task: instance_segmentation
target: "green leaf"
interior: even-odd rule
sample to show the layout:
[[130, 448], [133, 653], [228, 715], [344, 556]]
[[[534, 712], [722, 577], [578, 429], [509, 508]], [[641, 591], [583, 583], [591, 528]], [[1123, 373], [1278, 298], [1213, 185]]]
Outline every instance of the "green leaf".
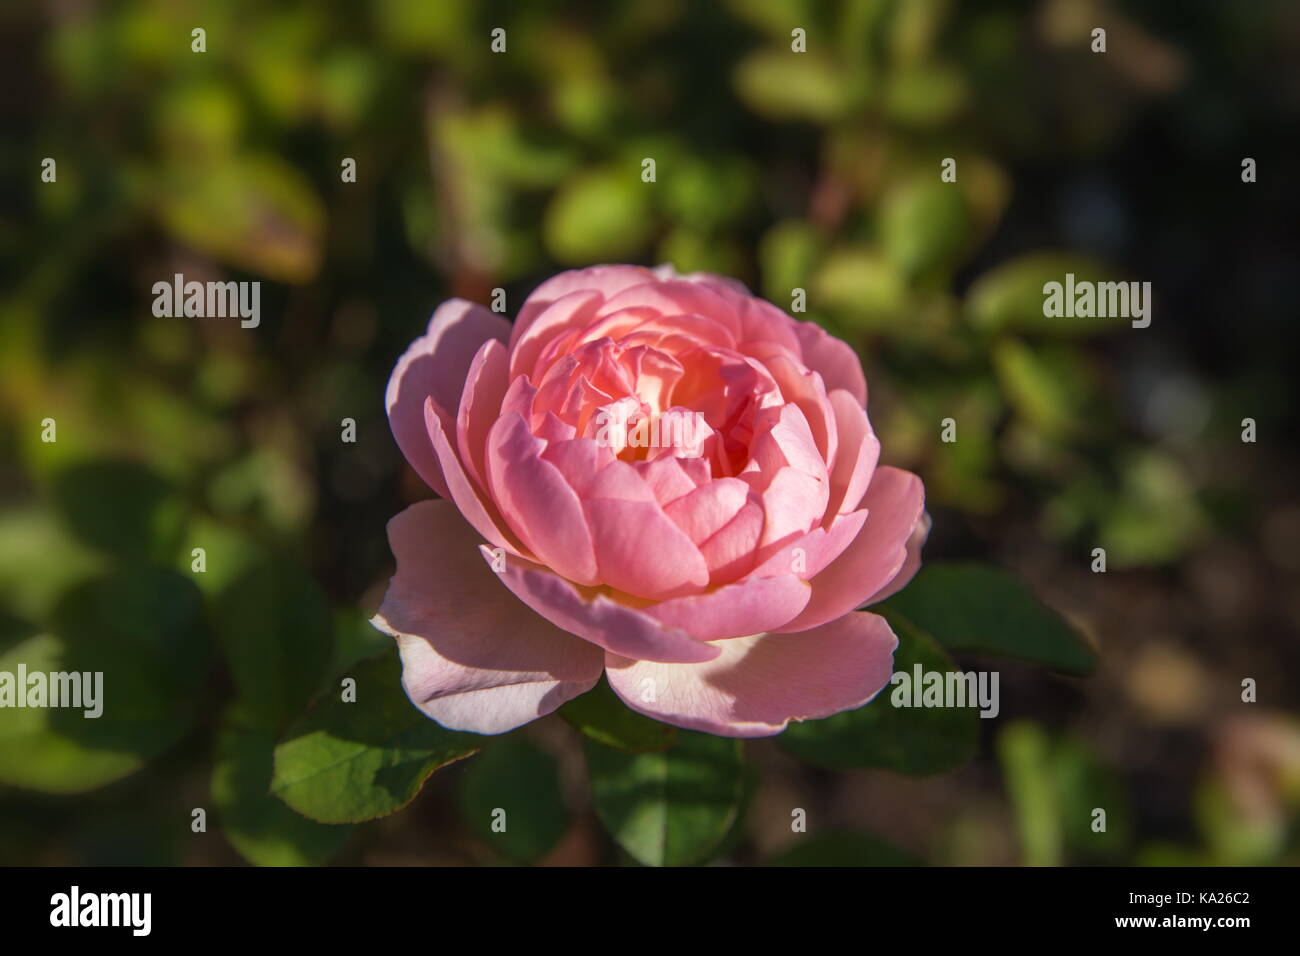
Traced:
[[922, 862], [909, 853], [873, 836], [852, 831], [834, 831], [808, 836], [802, 836], [789, 848], [767, 861], [767, 865], [789, 867], [886, 867], [919, 866]]
[[[54, 712], [48, 709], [6, 709], [4, 720], [0, 722], [0, 782], [49, 793], [76, 793], [92, 789], [128, 774], [140, 766], [141, 760], [134, 754], [115, 751], [98, 751], [83, 746], [52, 728], [50, 719]], [[0, 671], [17, 675], [20, 663], [30, 671], [59, 671], [64, 650], [58, 639], [48, 634], [33, 634], [20, 641], [11, 634], [0, 654]]]
[[33, 620], [45, 620], [58, 599], [69, 587], [103, 571], [106, 560], [101, 554], [84, 546], [69, 533], [50, 509], [33, 509], [0, 513], [0, 606]]
[[[782, 747], [811, 762], [833, 768], [884, 768], [912, 775], [930, 775], [954, 769], [969, 760], [975, 751], [979, 733], [977, 711], [969, 707], [900, 707], [893, 704], [894, 695], [906, 689], [901, 683], [891, 691], [887, 686], [874, 701], [858, 709], [822, 719], [792, 724], [776, 740]], [[912, 676], [918, 664], [924, 673], [956, 671], [957, 667], [932, 637], [896, 616], [886, 615], [900, 642], [894, 658], [894, 671]]]
[[1062, 846], [1060, 795], [1052, 777], [1050, 744], [1045, 731], [1029, 721], [1019, 721], [1007, 726], [998, 739], [998, 750], [1012, 804], [1015, 808], [1023, 863], [1032, 866], [1056, 866], [1061, 864]]
[[641, 250], [649, 236], [651, 191], [656, 185], [642, 182], [640, 166], [630, 166], [586, 171], [567, 183], [549, 205], [543, 225], [547, 248], [558, 261], [570, 263], [585, 263], [593, 261], [619, 261], [633, 258]]
[[[1060, 797], [1060, 805], [1063, 817], [1061, 827], [1065, 845], [1076, 861], [1117, 863], [1128, 859], [1132, 827], [1130, 811], [1123, 784], [1084, 743], [1066, 735], [1058, 739], [1052, 754], [1051, 768]], [[1105, 831], [1094, 830], [1094, 816], [1097, 809], [1105, 810]]]
[[880, 232], [883, 249], [892, 262], [907, 276], [923, 275], [938, 267], [951, 264], [966, 244], [970, 231], [970, 215], [963, 195], [956, 185], [935, 180], [914, 180], [891, 189], [883, 202], [880, 213]]
[[904, 306], [907, 300], [907, 291], [900, 274], [878, 249], [868, 246], [856, 245], [834, 249], [825, 256], [812, 280], [810, 307], [832, 310], [856, 327], [885, 326]]
[[1066, 335], [1088, 334], [1128, 326], [1128, 318], [1068, 317], [1044, 316], [1044, 285], [1049, 282], [1065, 283], [1067, 273], [1074, 273], [1076, 284], [1081, 281], [1105, 281], [1119, 277], [1106, 275], [1101, 266], [1087, 259], [1058, 253], [1032, 253], [1007, 262], [980, 277], [972, 286], [966, 299], [966, 313], [972, 325], [984, 331], [1020, 331]]
[[1049, 436], [1071, 436], [1086, 432], [1100, 417], [1086, 407], [1090, 386], [1078, 356], [1066, 346], [1055, 348], [1031, 348], [1019, 340], [1007, 337], [994, 345], [992, 356], [999, 381], [1009, 400], [1026, 422]]
[[1015, 658], [1072, 674], [1088, 674], [1096, 665], [1096, 655], [1084, 639], [1061, 616], [1038, 600], [1020, 580], [1004, 570], [979, 564], [927, 563], [903, 591], [888, 599], [884, 607], [906, 618], [908, 622], [931, 635], [949, 650]]
[[391, 652], [358, 664], [347, 676], [355, 680], [356, 701], [348, 703], [337, 690], [322, 700], [289, 731], [276, 748], [272, 792], [299, 813], [324, 823], [359, 822], [392, 813], [412, 801], [432, 771], [477, 751], [482, 737], [446, 730], [413, 707], [402, 688], [400, 660]]
[[628, 754], [588, 741], [585, 748], [596, 811], [618, 844], [639, 862], [650, 866], [695, 864], [706, 860], [725, 838], [736, 817], [743, 794], [743, 764], [740, 744], [738, 740], [679, 730], [676, 744], [669, 750], [645, 754]]
[[310, 820], [292, 811], [270, 794], [275, 738], [269, 731], [239, 725], [238, 721], [230, 720], [215, 741], [217, 753], [211, 784], [213, 801], [219, 815], [223, 835], [248, 862], [261, 866], [310, 866], [325, 863], [347, 842], [353, 828], [347, 825], [327, 825]]
[[563, 705], [557, 712], [563, 719], [590, 739], [606, 746], [632, 753], [654, 752], [666, 749], [675, 742], [677, 729], [636, 712], [621, 701], [602, 676], [601, 681], [589, 691]]
[[[0, 727], [0, 781], [45, 792], [68, 793], [90, 790], [126, 775], [185, 736], [203, 706], [199, 695], [211, 664], [211, 647], [201, 614], [201, 597], [192, 582], [177, 573], [161, 569], [129, 567], [110, 575], [85, 582], [64, 596], [54, 611], [52, 634], [9, 628], [9, 636], [0, 642], [0, 671], [16, 674], [21, 664], [28, 673], [75, 672], [90, 676], [92, 689], [98, 673], [98, 699], [93, 706], [7, 709]], [[99, 717], [86, 716], [98, 709]]]
[[[1130, 820], [1128, 805], [1122, 786], [1082, 742], [1068, 736], [1052, 736], [1035, 722], [1021, 720], [1010, 723], [998, 737], [997, 750], [1016, 819], [1023, 862], [1027, 865], [1054, 866], [1064, 863], [1112, 863], [1129, 858]], [[1104, 830], [1094, 829], [1104, 821]]]
[[965, 102], [967, 95], [966, 81], [959, 70], [942, 63], [925, 62], [910, 65], [897, 70], [891, 77], [886, 98], [886, 107], [891, 116], [906, 124], [918, 127], [935, 127], [952, 120], [953, 115]]
[[91, 461], [65, 467], [53, 476], [50, 487], [54, 506], [70, 531], [86, 544], [117, 557], [168, 563], [175, 554], [184, 532], [185, 515], [184, 504], [170, 484], [149, 469], [128, 461]]
[[231, 265], [274, 280], [297, 283], [308, 281], [316, 272], [320, 262], [324, 217], [323, 208], [308, 179], [297, 169], [270, 155], [257, 155], [197, 163], [176, 161], [160, 179], [154, 192], [161, 221], [173, 237]]
[[845, 73], [834, 61], [811, 52], [795, 53], [788, 50], [763, 49], [749, 54], [736, 66], [734, 84], [741, 99], [756, 112], [776, 120], [797, 119], [823, 121], [835, 118], [845, 111], [851, 102], [852, 89], [845, 83]]
[[216, 628], [240, 697], [259, 726], [273, 731], [303, 708], [319, 688], [332, 654], [333, 623], [327, 601], [313, 579], [302, 569], [283, 559], [266, 559], [250, 566], [220, 594], [215, 611]]
[[461, 782], [460, 807], [465, 821], [480, 838], [503, 856], [517, 863], [532, 863], [543, 857], [557, 844], [568, 828], [569, 817], [561, 789], [557, 767], [552, 757], [521, 737], [511, 736], [495, 742], [469, 764]]
[[765, 233], [760, 244], [759, 252], [764, 293], [769, 300], [784, 307], [791, 302], [794, 288], [801, 288], [807, 291], [815, 263], [821, 251], [822, 239], [810, 224], [798, 219], [787, 219], [776, 224]]
[[[267, 556], [262, 547], [246, 534], [228, 525], [203, 516], [198, 516], [188, 524], [186, 538], [181, 548], [180, 569], [187, 574], [208, 598], [215, 600], [236, 580], [258, 561], [265, 560]], [[205, 571], [193, 572], [194, 552], [195, 548], [202, 548]]]

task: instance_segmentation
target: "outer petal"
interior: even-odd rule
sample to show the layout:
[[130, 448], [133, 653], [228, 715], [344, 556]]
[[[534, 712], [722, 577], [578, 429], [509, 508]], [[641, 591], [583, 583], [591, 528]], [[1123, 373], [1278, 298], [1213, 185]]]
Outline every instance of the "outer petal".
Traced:
[[645, 267], [626, 265], [599, 265], [582, 269], [570, 270], [551, 277], [535, 288], [522, 305], [510, 334], [509, 345], [513, 347], [528, 329], [537, 316], [552, 303], [566, 295], [577, 291], [594, 290], [607, 299], [626, 288], [653, 280], [655, 274]]
[[504, 342], [511, 328], [505, 320], [480, 306], [460, 299], [451, 299], [438, 306], [430, 320], [425, 335], [415, 340], [398, 361], [389, 379], [386, 395], [386, 408], [394, 436], [407, 461], [434, 490], [445, 497], [448, 490], [425, 427], [424, 408], [426, 398], [432, 398], [445, 431], [452, 436], [456, 433], [455, 416], [468, 371], [478, 350], [486, 340], [494, 338]]
[[867, 400], [867, 385], [859, 357], [848, 344], [829, 334], [814, 322], [798, 321], [793, 324], [801, 345], [805, 365], [821, 374], [827, 393], [836, 389], [846, 389], [864, 408]]
[[837, 515], [849, 513], [857, 509], [868, 487], [879, 458], [880, 445], [871, 427], [864, 408], [844, 389], [836, 389], [830, 393], [828, 400], [834, 414], [840, 444], [830, 472], [831, 492], [824, 524], [830, 524]]
[[928, 536], [932, 523], [929, 513], [923, 513], [917, 523], [907, 541], [907, 555], [900, 571], [890, 582], [867, 600], [868, 605], [877, 603], [902, 590], [920, 568], [921, 560], [921, 550]]
[[492, 424], [499, 415], [508, 385], [508, 356], [505, 348], [497, 339], [486, 341], [476, 354], [468, 370], [456, 417], [456, 444], [460, 459], [466, 472], [480, 489], [487, 490], [485, 452], [488, 433]]
[[861, 611], [798, 634], [784, 635], [766, 634], [720, 642], [723, 652], [713, 661], [701, 664], [668, 664], [629, 660], [612, 654], [607, 656], [607, 674], [612, 688], [633, 709], [677, 726], [726, 736], [751, 737], [776, 735], [792, 720], [821, 718], [861, 706], [874, 697], [889, 681], [897, 639], [883, 618]]
[[[665, 625], [649, 616], [644, 610], [618, 600], [603, 590], [579, 587], [543, 567], [507, 554], [505, 569], [501, 576], [505, 584], [524, 602], [553, 623], [567, 631], [617, 654], [653, 661], [696, 662], [711, 660], [720, 654], [720, 647], [698, 640], [685, 630]], [[484, 558], [490, 562], [492, 553], [483, 547]]]
[[597, 568], [591, 532], [583, 512], [583, 504], [557, 467], [541, 457], [546, 445], [530, 433], [522, 417], [516, 413], [507, 413], [490, 429], [487, 453], [488, 479], [492, 495], [511, 529], [538, 559], [579, 584], [592, 585], [597, 583]]
[[431, 397], [425, 403], [425, 420], [430, 440], [437, 456], [448, 491], [444, 495], [453, 501], [465, 519], [488, 541], [511, 552], [531, 556], [512, 534], [502, 516], [489, 496], [480, 493], [467, 476], [445, 432]]
[[877, 468], [862, 504], [869, 511], [865, 526], [843, 553], [812, 579], [813, 594], [804, 611], [780, 630], [794, 632], [818, 626], [861, 606], [896, 576], [907, 559], [907, 543], [924, 507], [924, 489], [919, 478], [909, 472], [891, 467]]
[[[603, 301], [599, 293], [593, 290], [579, 290], [559, 298], [531, 316], [526, 328], [512, 335], [513, 340], [510, 347], [510, 372], [513, 377], [522, 374], [534, 374], [537, 360], [552, 339], [566, 330], [586, 325], [594, 315], [597, 308]], [[519, 323], [514, 328], [519, 331]]]
[[510, 595], [490, 569], [474, 558], [478, 539], [450, 502], [429, 500], [412, 505], [389, 522], [388, 534], [398, 566], [373, 625], [396, 638], [403, 663], [403, 685], [414, 704], [430, 717], [451, 729], [487, 734], [503, 733], [544, 714], [591, 688], [599, 678], [603, 661], [599, 649], [553, 626]]
[[793, 574], [760, 578], [750, 578], [703, 593], [652, 604], [643, 612], [666, 625], [688, 631], [698, 640], [711, 641], [738, 638], [774, 630], [794, 618], [806, 605], [811, 593], [810, 584]]

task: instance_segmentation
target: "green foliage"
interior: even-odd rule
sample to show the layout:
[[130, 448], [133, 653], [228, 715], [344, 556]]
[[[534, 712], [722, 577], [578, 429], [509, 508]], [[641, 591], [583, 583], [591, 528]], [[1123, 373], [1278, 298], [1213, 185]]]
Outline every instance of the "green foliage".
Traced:
[[880, 212], [881, 242], [886, 255], [903, 276], [910, 278], [933, 274], [936, 269], [946, 266], [951, 267], [966, 244], [969, 234], [969, 214], [963, 193], [951, 184], [942, 183], [936, 178], [905, 182], [886, 196]]
[[270, 793], [275, 737], [270, 732], [245, 726], [236, 715], [231, 715], [216, 739], [217, 750], [211, 785], [212, 798], [218, 814], [223, 835], [246, 860], [258, 866], [307, 866], [325, 863], [343, 847], [354, 829], [350, 826], [318, 823], [296, 813]]
[[1065, 863], [1068, 854], [1075, 860], [1102, 862], [1121, 858], [1131, 835], [1127, 799], [1110, 774], [1080, 742], [1071, 738], [1052, 739], [1044, 729], [1030, 721], [1016, 721], [1007, 726], [999, 737], [997, 747], [1012, 804], [1015, 809], [1022, 862], [1027, 865], [1053, 866]]
[[1076, 256], [1057, 253], [1032, 253], [1010, 261], [988, 272], [973, 285], [967, 297], [966, 312], [968, 320], [975, 328], [986, 333], [1008, 331], [1065, 336], [1083, 335], [1117, 328], [1129, 320], [1115, 317], [1051, 317], [1044, 315], [1044, 286], [1050, 282], [1064, 283], [1066, 273], [1073, 273], [1076, 281], [1098, 282], [1111, 278], [1099, 264]]
[[740, 62], [736, 69], [734, 83], [741, 98], [757, 112], [774, 119], [800, 119], [823, 122], [833, 120], [846, 110], [851, 101], [850, 91], [846, 90], [842, 74], [833, 61], [814, 53], [797, 54], [787, 50], [759, 50]]
[[1043, 605], [1020, 580], [1007, 572], [983, 565], [928, 562], [904, 590], [887, 600], [885, 607], [892, 622], [899, 616], [933, 637], [948, 650], [1016, 658], [1070, 674], [1088, 674], [1096, 666], [1096, 654], [1086, 641], [1055, 612]]
[[665, 750], [674, 743], [677, 731], [675, 727], [649, 718], [630, 709], [617, 696], [602, 676], [601, 681], [590, 691], [564, 704], [558, 711], [559, 715], [588, 738], [606, 746], [631, 753], [644, 753]]
[[641, 183], [639, 168], [631, 166], [622, 169], [612, 168], [589, 171], [567, 183], [548, 207], [543, 227], [548, 249], [557, 260], [566, 263], [583, 263], [595, 261], [617, 261], [637, 257], [649, 235], [650, 184]]
[[62, 469], [52, 478], [51, 491], [54, 506], [68, 529], [86, 544], [117, 557], [166, 563], [174, 556], [184, 530], [184, 505], [170, 484], [149, 469], [129, 462], [113, 461], [92, 461]]
[[173, 168], [162, 182], [157, 201], [158, 216], [171, 233], [196, 248], [242, 270], [283, 282], [303, 282], [313, 277], [319, 265], [324, 215], [318, 198], [298, 171], [272, 156], [249, 156], [207, 166], [187, 163]]
[[240, 698], [249, 718], [261, 727], [272, 731], [300, 712], [319, 687], [331, 658], [333, 624], [328, 604], [316, 583], [300, 568], [280, 558], [254, 563], [220, 593], [215, 606], [216, 629]]
[[[882, 768], [919, 776], [943, 773], [962, 765], [973, 756], [979, 733], [979, 719], [974, 709], [948, 707], [920, 708], [892, 706], [891, 695], [902, 689], [886, 686], [874, 700], [863, 707], [822, 719], [792, 724], [777, 740], [782, 747], [801, 758], [831, 768]], [[900, 642], [894, 657], [894, 672], [912, 674], [919, 664], [923, 673], [959, 670], [932, 636], [899, 617], [886, 615]]]
[[38, 633], [33, 626], [11, 623], [0, 656], [0, 670], [17, 674], [20, 666], [32, 672], [75, 671], [87, 679], [102, 673], [98, 717], [85, 716], [88, 707], [7, 709], [0, 725], [0, 781], [47, 792], [79, 792], [100, 786], [133, 771], [183, 738], [204, 706], [200, 695], [211, 663], [211, 649], [201, 611], [201, 598], [193, 583], [174, 572], [149, 567], [128, 567], [80, 584], [65, 594], [54, 609], [50, 633]]
[[587, 741], [585, 748], [593, 798], [597, 813], [617, 843], [637, 861], [647, 866], [684, 865], [705, 862], [727, 835], [738, 814], [743, 792], [742, 753], [739, 741], [680, 730], [672, 748], [652, 753], [630, 754]]
[[346, 702], [338, 688], [322, 699], [287, 731], [276, 748], [271, 791], [297, 812], [323, 823], [359, 822], [392, 813], [412, 801], [432, 771], [474, 753], [480, 747], [480, 736], [445, 730], [413, 707], [401, 687], [399, 660], [391, 653], [363, 661], [343, 677], [355, 680], [356, 702]]
[[460, 807], [463, 818], [480, 839], [508, 860], [525, 864], [535, 862], [552, 850], [568, 828], [569, 815], [561, 788], [558, 768], [552, 756], [515, 734], [493, 743], [469, 763], [460, 786]]

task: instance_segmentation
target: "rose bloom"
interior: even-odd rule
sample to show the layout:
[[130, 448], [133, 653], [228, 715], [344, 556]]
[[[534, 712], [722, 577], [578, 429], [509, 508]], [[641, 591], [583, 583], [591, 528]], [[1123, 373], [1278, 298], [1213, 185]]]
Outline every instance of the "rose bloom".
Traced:
[[[810, 322], [797, 321], [728, 278], [610, 264], [562, 273], [543, 282], [524, 303], [514, 324], [480, 306], [456, 298], [442, 304], [393, 370], [385, 397], [392, 431], [408, 462], [443, 499], [417, 502], [391, 520], [387, 531], [398, 568], [373, 623], [399, 643], [405, 691], [418, 708], [447, 728], [496, 735], [546, 714], [596, 685], [602, 673], [627, 706], [661, 721], [714, 734], [745, 737], [778, 734], [790, 721], [824, 717], [865, 704], [888, 682], [897, 640], [884, 618], [858, 609], [900, 589], [914, 575], [928, 526], [922, 482], [912, 473], [878, 464], [880, 446], [867, 418], [865, 376], [853, 349]], [[666, 413], [703, 422], [703, 437], [663, 427], [657, 443], [642, 440]]]

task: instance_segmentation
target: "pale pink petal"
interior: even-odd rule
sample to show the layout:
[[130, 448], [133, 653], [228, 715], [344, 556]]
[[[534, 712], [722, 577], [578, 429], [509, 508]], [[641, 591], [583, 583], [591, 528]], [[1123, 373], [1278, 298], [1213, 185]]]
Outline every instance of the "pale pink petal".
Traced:
[[667, 505], [710, 481], [708, 465], [704, 459], [665, 456], [657, 459], [634, 463], [634, 466], [661, 505]]
[[474, 554], [478, 539], [450, 502], [429, 500], [413, 505], [389, 521], [388, 534], [398, 566], [373, 625], [396, 638], [403, 664], [403, 685], [412, 702], [427, 715], [449, 729], [486, 734], [503, 733], [550, 712], [594, 686], [601, 673], [604, 658], [600, 649], [555, 627], [518, 601]]
[[[797, 323], [785, 312], [768, 302], [748, 296], [739, 297], [738, 307], [742, 316], [744, 351], [757, 353], [770, 354], [770, 349], [754, 348], [763, 344], [778, 346], [796, 357], [801, 356], [801, 342], [794, 327]], [[803, 364], [813, 367], [806, 360]]]
[[837, 422], [819, 373], [801, 367], [785, 350], [777, 349], [769, 355], [761, 356], [763, 363], [779, 386], [786, 401], [796, 404], [804, 414], [823, 460], [828, 463], [835, 461], [838, 444]]
[[592, 534], [584, 515], [582, 502], [557, 468], [541, 456], [546, 444], [532, 435], [521, 416], [512, 412], [498, 420], [489, 433], [487, 456], [488, 480], [491, 492], [508, 526], [541, 562], [579, 584], [592, 585], [599, 581]]
[[754, 577], [765, 577], [796, 573], [805, 580], [811, 580], [843, 553], [859, 534], [868, 517], [866, 508], [846, 515], [837, 516], [829, 527], [819, 526], [804, 535], [790, 538], [753, 570]]
[[568, 483], [580, 497], [586, 497], [597, 474], [615, 460], [610, 448], [601, 446], [592, 438], [570, 438], [549, 443], [542, 457], [556, 466]]
[[812, 580], [813, 593], [808, 605], [798, 617], [782, 628], [782, 632], [795, 632], [823, 624], [861, 606], [899, 573], [907, 557], [907, 542], [924, 509], [924, 489], [919, 478], [909, 472], [887, 466], [877, 468], [862, 503], [869, 513], [863, 529], [841, 555]]
[[669, 518], [698, 545], [706, 541], [730, 522], [751, 497], [752, 492], [747, 482], [734, 478], [720, 478], [676, 499], [663, 509]]
[[620, 265], [600, 265], [562, 272], [546, 280], [533, 290], [520, 309], [508, 342], [512, 349], [540, 313], [557, 300], [573, 292], [586, 291], [596, 291], [607, 299], [630, 286], [642, 284], [653, 279], [654, 275], [650, 270], [640, 266]]
[[682, 280], [668, 280], [651, 282], [626, 288], [606, 300], [599, 310], [599, 315], [610, 315], [624, 309], [643, 307], [654, 309], [666, 317], [678, 315], [701, 315], [728, 329], [733, 336], [738, 323], [732, 302], [709, 285]]
[[752, 494], [734, 518], [699, 546], [710, 570], [710, 583], [714, 585], [730, 583], [747, 574], [752, 570], [757, 559], [757, 545], [762, 535], [764, 524], [764, 512], [761, 499]]
[[825, 512], [828, 493], [828, 482], [791, 467], [780, 468], [762, 495], [765, 523], [759, 551], [760, 557], [765, 558], [771, 549], [779, 547], [793, 535], [803, 534], [819, 523]]
[[880, 444], [872, 429], [864, 409], [851, 394], [842, 389], [835, 389], [828, 397], [835, 416], [840, 445], [830, 472], [831, 491], [824, 523], [829, 524], [836, 516], [857, 510], [868, 487], [880, 455]]
[[499, 340], [491, 339], [484, 343], [475, 356], [468, 371], [458, 410], [456, 425], [456, 438], [461, 461], [467, 473], [480, 488], [486, 490], [485, 448], [489, 429], [498, 417], [509, 382], [507, 351]]
[[923, 513], [913, 530], [907, 541], [907, 555], [903, 565], [899, 572], [887, 585], [870, 597], [866, 603], [872, 605], [882, 601], [901, 590], [909, 583], [919, 569], [921, 561], [921, 551], [930, 530], [932, 522], [928, 513]]
[[427, 399], [425, 407], [426, 426], [448, 488], [445, 497], [450, 497], [463, 516], [484, 538], [495, 546], [532, 558], [531, 554], [512, 533], [491, 498], [476, 487], [468, 478], [444, 431], [440, 418], [435, 413], [432, 399]]
[[445, 430], [454, 435], [457, 409], [469, 369], [477, 351], [487, 339], [505, 340], [511, 328], [505, 320], [480, 306], [460, 299], [451, 299], [441, 304], [432, 315], [425, 334], [414, 341], [398, 361], [389, 379], [386, 392], [386, 407], [392, 432], [404, 456], [424, 481], [440, 494], [446, 496], [447, 489], [425, 427], [424, 410], [426, 398], [432, 398]]
[[[507, 554], [501, 577], [505, 584], [527, 605], [559, 627], [609, 651], [642, 660], [693, 662], [712, 660], [720, 653], [719, 647], [696, 639], [684, 630], [667, 626], [603, 589], [581, 588], [543, 567]], [[490, 550], [481, 548], [484, 557], [490, 564], [494, 558]]]
[[651, 490], [630, 465], [621, 461], [615, 461], [596, 476], [582, 502], [591, 531], [600, 580], [613, 588], [648, 599], [662, 599], [692, 592], [707, 585], [709, 577], [707, 566], [695, 543], [666, 516]]
[[[510, 372], [512, 377], [522, 374], [535, 374], [537, 361], [549, 342], [557, 335], [566, 330], [576, 330], [586, 326], [593, 320], [597, 308], [603, 300], [600, 294], [593, 290], [580, 290], [564, 296], [549, 304], [532, 318], [525, 329], [512, 339], [510, 350]], [[518, 321], [514, 329], [520, 330]]]
[[814, 322], [800, 321], [793, 324], [801, 345], [804, 364], [821, 374], [828, 392], [838, 389], [846, 389], [859, 404], [865, 407], [867, 402], [867, 386], [861, 363], [856, 353], [847, 343], [829, 334]]
[[706, 593], [651, 604], [644, 609], [645, 613], [666, 625], [688, 631], [698, 640], [711, 641], [737, 638], [775, 630], [794, 618], [806, 605], [811, 593], [810, 585], [792, 573], [780, 577], [750, 578], [720, 587]]
[[897, 639], [883, 618], [861, 611], [797, 634], [768, 634], [717, 642], [723, 651], [715, 660], [701, 664], [666, 664], [631, 660], [608, 654], [606, 672], [611, 686], [630, 708], [683, 728], [732, 737], [770, 736], [783, 730], [791, 720], [819, 719], [864, 705], [883, 689], [889, 681]]

